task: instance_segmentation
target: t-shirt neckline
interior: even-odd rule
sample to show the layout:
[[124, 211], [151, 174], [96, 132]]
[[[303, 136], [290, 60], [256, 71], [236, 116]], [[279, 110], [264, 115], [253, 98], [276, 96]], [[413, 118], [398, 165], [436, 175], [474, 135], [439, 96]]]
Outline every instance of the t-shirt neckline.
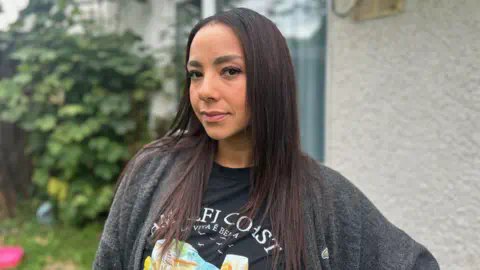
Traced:
[[214, 161], [213, 165], [212, 172], [213, 173], [220, 175], [223, 177], [240, 181], [244, 181], [249, 179], [250, 175], [251, 167], [240, 168], [236, 168], [226, 167], [221, 165]]

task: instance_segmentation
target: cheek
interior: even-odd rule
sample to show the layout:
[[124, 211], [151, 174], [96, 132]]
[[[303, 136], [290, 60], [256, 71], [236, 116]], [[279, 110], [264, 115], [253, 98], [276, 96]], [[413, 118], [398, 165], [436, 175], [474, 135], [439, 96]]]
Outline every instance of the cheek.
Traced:
[[189, 93], [189, 98], [191, 105], [195, 112], [196, 114], [196, 108], [198, 104], [198, 99], [194, 92], [190, 90]]
[[246, 94], [241, 94], [243, 95], [237, 95], [235, 98], [235, 106], [236, 110], [239, 114], [240, 117], [241, 115], [242, 122], [249, 122], [250, 118], [250, 110], [247, 105], [246, 96]]
[[247, 106], [247, 99], [246, 86], [244, 82], [237, 88], [236, 94], [232, 97], [235, 98], [235, 106], [237, 109], [245, 119], [243, 120], [248, 121], [249, 119], [249, 110]]
[[198, 108], [199, 99], [194, 95], [190, 95], [190, 101], [191, 105], [190, 105], [193, 110], [193, 114], [197, 117], [196, 118], [200, 120], [201, 117], [200, 112]]
[[244, 114], [243, 121], [242, 121], [244, 126], [248, 126], [249, 125], [251, 121], [250, 112], [249, 110], [245, 109]]

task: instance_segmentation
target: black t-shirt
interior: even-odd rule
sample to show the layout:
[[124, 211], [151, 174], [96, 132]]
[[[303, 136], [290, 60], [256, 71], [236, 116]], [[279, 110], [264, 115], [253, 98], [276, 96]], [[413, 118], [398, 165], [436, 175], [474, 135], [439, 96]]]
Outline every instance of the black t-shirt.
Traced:
[[161, 261], [166, 262], [171, 265], [182, 266], [177, 269], [188, 269], [205, 270], [216, 269], [241, 270], [246, 269], [261, 270], [271, 268], [271, 256], [274, 249], [282, 250], [277, 244], [271, 231], [271, 227], [266, 220], [261, 225], [257, 219], [253, 220], [246, 216], [239, 213], [241, 208], [247, 202], [250, 184], [250, 168], [228, 168], [214, 163], [206, 192], [204, 194], [200, 216], [195, 218], [195, 223], [188, 239], [181, 247], [179, 255], [174, 248], [169, 249], [165, 257], [161, 259], [159, 255], [163, 247], [163, 239], [153, 243], [152, 238], [153, 232], [163, 224], [152, 224], [152, 233], [143, 253], [143, 260], [146, 270], [160, 269], [159, 265]]

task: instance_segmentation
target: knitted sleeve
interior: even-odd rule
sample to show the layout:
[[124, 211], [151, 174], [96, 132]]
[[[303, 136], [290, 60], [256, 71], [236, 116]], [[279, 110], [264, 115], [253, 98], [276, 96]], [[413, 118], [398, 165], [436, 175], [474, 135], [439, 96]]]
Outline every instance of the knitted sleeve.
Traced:
[[320, 176], [325, 184], [323, 194], [328, 206], [323, 209], [324, 214], [327, 214], [327, 228], [325, 236], [330, 254], [329, 259], [332, 269], [356, 269], [373, 270], [388, 269], [411, 270], [439, 270], [439, 265], [433, 256], [424, 246], [417, 242], [401, 229], [392, 224], [362, 192], [350, 181], [334, 170], [324, 167]]
[[93, 265], [93, 270], [98, 270], [123, 269], [121, 257], [123, 253], [121, 249], [119, 238], [120, 222], [119, 218], [123, 215], [121, 206], [127, 183], [125, 180], [126, 176], [123, 176], [121, 180], [108, 215], [96, 254]]
[[137, 197], [138, 191], [142, 183], [136, 183], [142, 178], [145, 171], [151, 160], [150, 155], [153, 151], [147, 151], [144, 146], [131, 160], [127, 165], [119, 180], [117, 190], [107, 218], [93, 264], [93, 270], [126, 269], [128, 262], [125, 256], [128, 256], [132, 248], [131, 241], [129, 241], [127, 233], [130, 227], [136, 227], [130, 221], [133, 214], [133, 206]]

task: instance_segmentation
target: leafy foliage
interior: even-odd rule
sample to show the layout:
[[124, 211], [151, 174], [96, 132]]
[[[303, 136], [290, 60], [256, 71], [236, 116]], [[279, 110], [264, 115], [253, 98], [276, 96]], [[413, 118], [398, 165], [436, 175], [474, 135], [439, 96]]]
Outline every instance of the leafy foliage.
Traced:
[[[107, 210], [113, 196], [115, 181], [125, 163], [139, 147], [150, 139], [147, 131], [148, 101], [152, 92], [161, 89], [161, 81], [156, 70], [154, 58], [145, 51], [138, 53], [133, 53], [141, 39], [129, 32], [119, 34], [94, 31], [93, 23], [80, 19], [82, 14], [74, 4], [66, 1], [33, 0], [21, 13], [19, 19], [8, 32], [0, 33], [0, 52], [7, 55], [15, 63], [16, 69], [13, 76], [0, 80], [0, 120], [17, 124], [29, 132], [28, 153], [32, 155], [35, 167], [33, 181], [48, 198], [56, 203], [61, 220], [73, 223], [81, 223], [95, 218]], [[82, 29], [78, 34], [71, 29]]]

